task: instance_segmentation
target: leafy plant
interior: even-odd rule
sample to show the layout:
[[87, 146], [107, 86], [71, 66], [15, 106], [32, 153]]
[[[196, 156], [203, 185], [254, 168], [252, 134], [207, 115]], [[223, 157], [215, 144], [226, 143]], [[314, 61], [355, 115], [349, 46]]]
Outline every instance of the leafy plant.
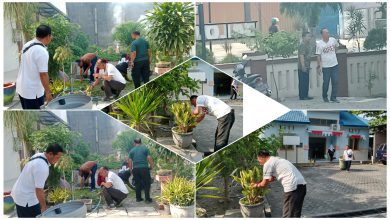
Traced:
[[71, 196], [71, 192], [69, 190], [61, 188], [57, 188], [52, 191], [49, 192], [48, 197], [47, 196], [48, 201], [53, 202], [55, 204], [63, 203], [67, 201], [70, 197]]
[[49, 144], [53, 144], [54, 143], [58, 144], [64, 148], [64, 150], [70, 150], [70, 149], [74, 143], [75, 139], [80, 137], [80, 134], [76, 132], [70, 130], [69, 128], [62, 124], [57, 124], [50, 126], [46, 127], [41, 130], [36, 131], [31, 134], [31, 139], [32, 145], [34, 150], [38, 150], [41, 152], [45, 151]]
[[215, 177], [219, 175], [219, 174], [223, 168], [220, 163], [216, 163], [214, 162], [215, 158], [209, 157], [199, 163], [196, 164], [196, 185], [197, 197], [202, 198], [220, 198], [222, 197], [210, 194], [198, 194], [199, 191], [207, 190], [210, 191], [218, 191], [221, 190], [217, 187], [210, 186], [210, 184], [214, 179]]
[[195, 39], [194, 36], [194, 19], [195, 13], [193, 4], [188, 2], [165, 2], [163, 3], [154, 3], [153, 9], [147, 12], [146, 17], [147, 35], [149, 40], [154, 42], [158, 47], [158, 51], [165, 56], [174, 56], [177, 60], [173, 63], [177, 63], [184, 57], [189, 54], [191, 48], [194, 44]]
[[70, 84], [67, 82], [63, 83], [65, 82], [59, 79], [54, 79], [50, 84], [50, 86], [49, 84], [50, 90], [51, 90], [53, 95], [56, 96], [58, 95], [62, 92], [68, 87], [69, 87]]
[[[31, 38], [32, 35], [30, 34], [29, 30], [29, 26], [33, 20], [34, 17], [38, 11], [39, 7], [39, 3], [29, 2], [5, 2], [4, 5], [4, 16], [8, 18], [11, 22], [11, 25], [14, 25], [13, 20], [15, 23], [15, 29], [21, 31], [23, 35], [23, 37], [25, 41]], [[16, 35], [12, 37], [15, 39]], [[23, 42], [23, 39], [20, 40]], [[15, 34], [17, 33], [13, 33], [11, 34]]]
[[96, 45], [93, 45], [89, 47], [87, 51], [90, 53], [95, 53], [98, 57], [108, 59], [106, 60], [113, 61], [117, 61], [121, 58], [121, 54], [120, 53], [116, 53], [114, 49], [111, 47], [105, 48], [105, 49], [100, 47]]
[[59, 63], [62, 67], [63, 70], [64, 68], [64, 63], [68, 63], [72, 60], [73, 54], [72, 50], [69, 47], [65, 46], [60, 46], [55, 49], [55, 53], [53, 57], [53, 60]]
[[[140, 137], [140, 135], [136, 132], [132, 130], [126, 130], [128, 131], [124, 131], [117, 135], [115, 139], [112, 144], [113, 149], [119, 150], [120, 151], [126, 154], [133, 148], [134, 139]], [[143, 139], [142, 136], [141, 139]], [[144, 142], [144, 140], [141, 141]]]
[[191, 107], [189, 102], [176, 102], [178, 103], [173, 103], [171, 106], [171, 111], [173, 114], [175, 118], [175, 123], [176, 125], [175, 130], [179, 133], [187, 133], [192, 131], [192, 128], [196, 126], [197, 122], [196, 123], [197, 116], [193, 115], [191, 111]]
[[357, 42], [358, 50], [360, 53], [360, 47], [361, 49], [359, 38], [363, 35], [366, 28], [364, 24], [364, 16], [362, 11], [361, 10], [357, 10], [355, 7], [351, 6], [351, 7], [347, 9], [347, 19], [349, 23], [346, 29], [349, 35], [348, 41], [353, 40]]
[[241, 58], [230, 53], [229, 53], [219, 62], [217, 63], [235, 63], [240, 62]]
[[197, 43], [196, 46], [196, 55], [198, 56], [207, 62], [211, 64], [214, 64], [215, 62], [215, 58], [213, 52], [211, 51], [207, 48], [206, 47], [206, 52], [205, 57], [203, 57], [202, 52], [202, 44]]
[[160, 199], [163, 201], [167, 201], [170, 204], [182, 207], [186, 207], [194, 204], [195, 197], [194, 199], [195, 191], [195, 184], [194, 182], [181, 177], [175, 177], [173, 180], [166, 183], [162, 191]]
[[131, 33], [135, 31], [139, 31], [141, 32], [141, 36], [143, 36], [144, 32], [144, 27], [141, 23], [132, 21], [127, 21], [129, 22], [122, 23], [115, 27], [112, 35], [114, 40], [118, 41], [121, 45], [122, 46], [126, 47], [130, 47], [130, 46], [133, 41], [133, 40], [131, 37]]
[[387, 44], [387, 36], [386, 29], [378, 28], [374, 28], [368, 32], [368, 35], [365, 40], [363, 45], [366, 50], [382, 50]]
[[54, 168], [58, 169], [61, 173], [62, 171], [62, 176], [65, 176], [65, 172], [70, 171], [75, 167], [74, 162], [72, 158], [69, 154], [63, 154], [61, 158], [54, 166]]
[[124, 114], [125, 120], [131, 128], [134, 128], [139, 131], [146, 131], [153, 135], [152, 126], [155, 125], [159, 125], [158, 123], [151, 121], [154, 119], [161, 119], [166, 117], [153, 115], [153, 114], [164, 100], [160, 98], [160, 93], [155, 89], [151, 89], [144, 86], [138, 90], [124, 97], [115, 103], [116, 107], [122, 110]]
[[256, 166], [251, 170], [241, 170], [239, 176], [233, 176], [233, 179], [237, 182], [242, 186], [242, 192], [244, 196], [244, 199], [242, 200], [243, 204], [248, 205], [253, 205], [258, 203], [262, 201], [263, 197], [265, 196], [269, 189], [257, 187], [252, 186], [253, 183], [257, 183], [261, 181], [262, 181], [262, 172], [260, 168]]

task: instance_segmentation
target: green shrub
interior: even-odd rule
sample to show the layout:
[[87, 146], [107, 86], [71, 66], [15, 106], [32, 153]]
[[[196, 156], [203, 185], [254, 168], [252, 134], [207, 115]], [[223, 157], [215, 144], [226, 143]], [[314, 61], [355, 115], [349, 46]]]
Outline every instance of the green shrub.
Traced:
[[71, 196], [71, 192], [69, 190], [60, 188], [57, 188], [52, 191], [49, 192], [48, 197], [47, 196], [48, 201], [53, 202], [55, 204], [63, 203], [67, 201], [70, 197]]
[[380, 50], [387, 46], [387, 36], [386, 29], [379, 28], [375, 28], [375, 29], [370, 30], [367, 37], [366, 38], [363, 45], [366, 50]]
[[163, 201], [167, 201], [170, 204], [182, 207], [185, 207], [190, 206], [194, 204], [195, 187], [195, 183], [194, 182], [181, 177], [175, 177], [172, 181], [168, 182], [164, 186], [160, 199]]
[[176, 102], [178, 103], [173, 103], [171, 106], [171, 111], [173, 114], [175, 118], [175, 122], [176, 126], [175, 128], [176, 132], [181, 133], [186, 133], [191, 132], [193, 128], [197, 125], [196, 118], [197, 120], [197, 116], [193, 115], [191, 111], [191, 107], [189, 102]]
[[240, 62], [241, 58], [232, 54], [228, 53], [230, 54], [228, 54], [218, 63], [235, 63]]

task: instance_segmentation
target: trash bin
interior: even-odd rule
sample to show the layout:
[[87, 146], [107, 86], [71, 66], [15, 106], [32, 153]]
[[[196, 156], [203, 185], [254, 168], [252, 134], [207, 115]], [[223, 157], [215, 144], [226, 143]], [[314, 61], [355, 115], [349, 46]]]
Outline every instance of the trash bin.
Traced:
[[341, 156], [339, 159], [339, 164], [340, 170], [346, 170], [346, 165], [345, 161]]

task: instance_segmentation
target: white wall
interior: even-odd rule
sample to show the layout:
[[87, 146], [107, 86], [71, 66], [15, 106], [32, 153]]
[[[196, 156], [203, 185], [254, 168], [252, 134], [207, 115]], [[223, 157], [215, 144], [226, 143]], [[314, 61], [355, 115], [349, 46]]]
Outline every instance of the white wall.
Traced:
[[19, 157], [18, 153], [13, 150], [13, 137], [11, 132], [9, 128], [4, 128], [4, 157], [3, 166], [5, 167], [4, 172], [4, 192], [10, 191], [11, 190], [13, 185], [16, 181], [20, 173], [20, 168]]
[[4, 66], [4, 82], [12, 81], [15, 82], [17, 77], [18, 69], [19, 65], [18, 54], [18, 48], [17, 44], [13, 42], [12, 35], [12, 29], [10, 20], [8, 18], [4, 17], [4, 26], [3, 33], [7, 34], [3, 34], [4, 40], [3, 59], [4, 63], [3, 68]]

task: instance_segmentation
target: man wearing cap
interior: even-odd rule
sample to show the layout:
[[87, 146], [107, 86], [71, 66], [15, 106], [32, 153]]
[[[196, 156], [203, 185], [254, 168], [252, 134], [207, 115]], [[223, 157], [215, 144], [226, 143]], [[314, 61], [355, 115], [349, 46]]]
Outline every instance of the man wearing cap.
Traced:
[[146, 146], [142, 144], [141, 138], [136, 138], [134, 141], [134, 146], [132, 150], [131, 150], [129, 154], [128, 167], [132, 172], [135, 183], [136, 197], [136, 201], [139, 202], [143, 201], [141, 194], [142, 190], [144, 190], [145, 196], [145, 203], [149, 203], [153, 202], [150, 196], [151, 178], [150, 171], [153, 167], [154, 163], [153, 159], [150, 155], [149, 150]]
[[306, 194], [306, 183], [304, 178], [297, 168], [293, 164], [287, 160], [283, 159], [279, 157], [270, 156], [270, 153], [267, 151], [260, 151], [257, 157], [258, 162], [263, 166], [263, 181], [256, 183], [252, 183], [252, 187], [259, 187], [266, 188], [271, 181], [278, 180], [282, 185], [284, 190], [283, 209], [283, 218], [290, 217], [294, 217], [298, 218], [301, 217], [301, 214], [304, 198]]

